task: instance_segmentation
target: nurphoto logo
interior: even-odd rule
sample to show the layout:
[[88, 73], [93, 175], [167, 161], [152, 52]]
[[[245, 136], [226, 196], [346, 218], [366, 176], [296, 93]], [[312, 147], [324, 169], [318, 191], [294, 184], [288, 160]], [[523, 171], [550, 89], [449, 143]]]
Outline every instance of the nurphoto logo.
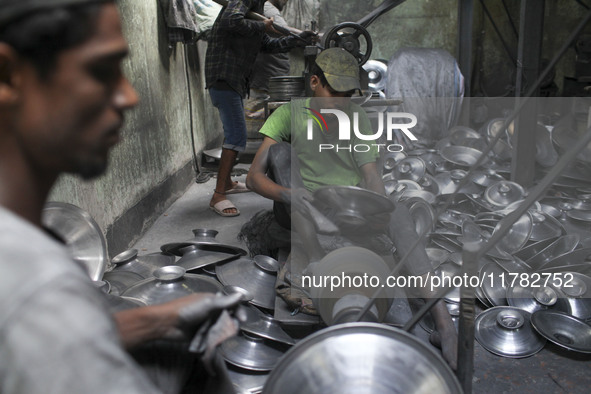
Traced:
[[[417, 117], [411, 113], [399, 112], [388, 112], [378, 116], [378, 129], [372, 134], [364, 134], [359, 129], [359, 113], [354, 111], [352, 122], [353, 127], [351, 128], [351, 120], [345, 112], [337, 109], [320, 109], [320, 113], [310, 108], [304, 107], [311, 112], [311, 116], [308, 120], [307, 125], [307, 140], [313, 140], [314, 124], [316, 123], [322, 133], [328, 134], [332, 134], [333, 130], [329, 130], [327, 122], [322, 114], [331, 114], [337, 117], [338, 123], [338, 139], [341, 141], [351, 141], [351, 129], [356, 137], [360, 140], [367, 141], [378, 141], [386, 131], [386, 141], [394, 141], [394, 130], [399, 130], [408, 138], [412, 141], [417, 141], [416, 136], [409, 130], [417, 124]], [[337, 145], [331, 144], [319, 144], [319, 152], [326, 150], [343, 150], [359, 152], [366, 152], [370, 150], [372, 146], [377, 147], [378, 151], [385, 150], [389, 152], [399, 152], [403, 150], [403, 146], [398, 144], [372, 143], [374, 144]]]

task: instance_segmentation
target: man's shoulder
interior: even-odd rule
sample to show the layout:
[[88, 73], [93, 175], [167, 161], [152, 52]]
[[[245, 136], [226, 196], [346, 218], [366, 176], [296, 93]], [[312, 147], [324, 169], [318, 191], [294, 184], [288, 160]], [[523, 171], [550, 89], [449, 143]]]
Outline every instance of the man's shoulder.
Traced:
[[[40, 256], [62, 256], [69, 259], [65, 246], [56, 241], [46, 232], [12, 212], [0, 206], [0, 236], [0, 258], [5, 259], [7, 254], [14, 254], [25, 257]], [[35, 261], [31, 261], [30, 264], [35, 264]]]
[[83, 270], [73, 261], [66, 248], [39, 229], [33, 225], [9, 211], [0, 206], [0, 259], [0, 306], [3, 300], [13, 299], [22, 293], [28, 292], [59, 279], [74, 281], [78, 278], [86, 280]]

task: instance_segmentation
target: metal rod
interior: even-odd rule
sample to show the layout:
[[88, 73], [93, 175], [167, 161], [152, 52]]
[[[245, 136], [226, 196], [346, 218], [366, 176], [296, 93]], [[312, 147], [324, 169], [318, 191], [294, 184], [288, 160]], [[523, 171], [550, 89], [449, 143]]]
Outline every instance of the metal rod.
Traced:
[[[518, 64], [515, 85], [515, 96], [519, 97], [527, 82], [534, 80], [538, 77], [542, 47], [543, 26], [545, 5], [545, 0], [521, 0], [520, 23], [518, 46]], [[514, 133], [513, 138], [512, 163], [511, 180], [527, 187], [532, 185], [535, 175], [536, 150], [530, 148], [535, 144], [537, 120], [537, 106], [533, 100], [521, 113], [516, 121], [516, 128], [519, 132]], [[531, 96], [539, 96], [539, 89], [535, 89]]]
[[588, 10], [591, 8], [588, 6], [580, 0], [575, 0], [575, 1], [586, 9]]
[[513, 31], [516, 38], [518, 37], [518, 33], [516, 27], [512, 18], [511, 17], [510, 13], [506, 4], [505, 0], [502, 0], [502, 4], [507, 15], [508, 19]]
[[458, 0], [458, 64], [462, 73], [464, 76], [464, 88], [465, 96], [469, 97], [471, 94], [472, 52], [472, 43], [473, 23], [474, 7], [473, 0]]
[[368, 27], [372, 23], [380, 16], [385, 13], [401, 4], [407, 0], [386, 0], [375, 9], [362, 18], [357, 21], [356, 23], [364, 27]]
[[[475, 289], [465, 284], [460, 290], [460, 316], [458, 338], [458, 347], [457, 376], [463, 388], [463, 393], [468, 394], [472, 392], [472, 382], [474, 355], [474, 332], [475, 310]], [[462, 263], [462, 267], [466, 276], [471, 278], [477, 275], [477, 270], [479, 258], [478, 255], [479, 243], [466, 243], [463, 248]]]

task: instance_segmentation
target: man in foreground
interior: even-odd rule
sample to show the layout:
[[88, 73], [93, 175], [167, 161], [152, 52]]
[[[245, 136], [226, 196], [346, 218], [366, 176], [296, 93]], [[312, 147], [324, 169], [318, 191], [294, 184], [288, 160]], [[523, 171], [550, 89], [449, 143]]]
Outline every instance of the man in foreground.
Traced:
[[[316, 229], [302, 207], [312, 200], [312, 192], [325, 185], [357, 186], [385, 195], [384, 186], [377, 170], [376, 161], [378, 157], [377, 148], [359, 151], [343, 149], [319, 150], [320, 145], [339, 145], [337, 116], [324, 115], [325, 125], [320, 122], [314, 126], [310, 136], [308, 124], [312, 114], [320, 115], [321, 109], [338, 109], [348, 114], [350, 119], [354, 118], [353, 114], [358, 113], [359, 131], [364, 134], [373, 134], [369, 121], [363, 110], [348, 99], [360, 88], [359, 77], [359, 67], [355, 58], [343, 49], [331, 48], [319, 53], [311, 70], [310, 85], [313, 95], [312, 99], [294, 101], [279, 108], [273, 113], [260, 131], [265, 137], [254, 159], [247, 177], [247, 186], [257, 193], [275, 201], [274, 210], [276, 220], [283, 228], [296, 230], [304, 245], [309, 262], [315, 263], [321, 260], [325, 253], [316, 236]], [[442, 354], [452, 368], [456, 368], [457, 336], [453, 323], [444, 303], [440, 301], [431, 309], [438, 331], [431, 340], [442, 347]], [[397, 204], [389, 220], [389, 232], [400, 258], [408, 253], [417, 236], [412, 218], [404, 204]], [[431, 273], [432, 268], [424, 248], [418, 247], [413, 251], [405, 268], [411, 274], [425, 277]], [[341, 144], [352, 146], [362, 142], [372, 143], [359, 138], [351, 131], [351, 141], [345, 141]], [[426, 287], [417, 289], [421, 297], [426, 298], [433, 296]], [[384, 215], [380, 218], [374, 218], [374, 226], [385, 226]]]
[[138, 103], [137, 94], [122, 73], [120, 64], [128, 52], [116, 6], [112, 0], [0, 0], [0, 393], [150, 393], [159, 391], [124, 350], [158, 339], [190, 339], [200, 324], [212, 314], [233, 306], [238, 300], [232, 297], [197, 294], [165, 304], [123, 311], [111, 317], [106, 301], [82, 268], [73, 261], [62, 244], [41, 227], [41, 213], [50, 189], [61, 172], [74, 173], [88, 179], [99, 175], [106, 169], [109, 150], [118, 142], [124, 113]]

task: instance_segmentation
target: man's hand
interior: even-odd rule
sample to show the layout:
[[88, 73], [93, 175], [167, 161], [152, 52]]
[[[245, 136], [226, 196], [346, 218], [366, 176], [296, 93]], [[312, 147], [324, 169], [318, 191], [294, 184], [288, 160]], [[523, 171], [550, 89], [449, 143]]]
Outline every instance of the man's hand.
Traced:
[[279, 31], [275, 29], [274, 24], [274, 20], [271, 16], [271, 18], [265, 19], [263, 22], [265, 26], [265, 32], [270, 35], [275, 36], [280, 36], [282, 35]]
[[191, 339], [197, 328], [211, 316], [219, 314], [222, 310], [234, 308], [241, 300], [241, 294], [223, 295], [219, 294], [215, 295], [206, 293], [199, 293], [169, 302], [160, 306], [176, 310], [177, 318], [175, 324], [165, 333], [164, 337], [168, 339]]
[[297, 39], [297, 44], [295, 45], [302, 47], [309, 45], [314, 45], [318, 40], [318, 34], [312, 31], [304, 31], [299, 34], [298, 35], [299, 39]]
[[167, 303], [131, 309], [118, 312], [113, 315], [116, 322], [122, 343], [125, 348], [129, 349], [148, 341], [159, 339], [190, 340], [195, 333], [200, 324], [204, 323], [210, 316], [214, 317], [223, 310], [235, 307], [240, 301], [241, 295], [237, 293], [232, 295], [216, 295], [209, 293], [196, 293]]
[[312, 195], [307, 189], [303, 188], [296, 188], [294, 189], [290, 189], [281, 193], [284, 201], [292, 206], [292, 209], [305, 213], [309, 213], [308, 204], [314, 200]]

